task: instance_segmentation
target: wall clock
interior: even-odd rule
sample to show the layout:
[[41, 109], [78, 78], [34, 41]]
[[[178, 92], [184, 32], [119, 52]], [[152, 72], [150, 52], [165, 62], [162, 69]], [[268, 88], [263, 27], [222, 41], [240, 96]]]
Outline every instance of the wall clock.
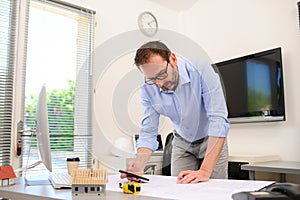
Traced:
[[158, 29], [158, 25], [156, 17], [150, 12], [146, 11], [144, 12], [142, 12], [138, 17], [138, 24], [139, 28], [144, 35], [151, 37], [155, 35], [157, 33]]

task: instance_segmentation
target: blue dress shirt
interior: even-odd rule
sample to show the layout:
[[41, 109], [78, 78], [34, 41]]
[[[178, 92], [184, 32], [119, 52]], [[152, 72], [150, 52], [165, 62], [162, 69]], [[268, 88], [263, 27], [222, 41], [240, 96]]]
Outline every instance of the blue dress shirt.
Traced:
[[158, 146], [156, 139], [156, 135], [158, 134], [159, 120], [161, 114], [171, 119], [174, 128], [178, 134], [188, 141], [192, 142], [208, 136], [222, 137], [226, 137], [230, 126], [227, 117], [228, 113], [224, 96], [219, 76], [213, 69], [211, 65], [207, 63], [192, 63], [181, 60], [178, 59], [177, 63], [179, 75], [179, 82], [175, 91], [164, 91], [160, 88], [154, 85], [148, 85], [144, 83], [141, 86], [142, 119], [141, 124], [142, 127], [139, 138], [137, 142], [137, 148], [143, 147], [156, 150]]

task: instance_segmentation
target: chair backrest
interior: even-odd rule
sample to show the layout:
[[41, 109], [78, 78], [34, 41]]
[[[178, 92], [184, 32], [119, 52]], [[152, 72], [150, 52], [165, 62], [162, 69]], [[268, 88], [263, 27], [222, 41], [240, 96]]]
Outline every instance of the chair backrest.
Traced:
[[172, 132], [168, 134], [166, 138], [164, 151], [163, 152], [163, 156], [162, 171], [162, 175], [169, 176], [171, 176], [171, 162], [172, 146], [172, 141], [174, 137], [173, 132]]

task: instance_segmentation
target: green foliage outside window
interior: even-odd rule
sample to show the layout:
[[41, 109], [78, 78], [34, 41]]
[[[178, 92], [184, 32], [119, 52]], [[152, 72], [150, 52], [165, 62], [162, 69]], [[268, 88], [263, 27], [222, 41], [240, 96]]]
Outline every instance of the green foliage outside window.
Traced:
[[[60, 151], [74, 151], [74, 85], [74, 81], [70, 80], [68, 82], [70, 88], [56, 89], [50, 91], [47, 89], [48, 117], [51, 149], [51, 150]], [[30, 129], [35, 130], [35, 118], [37, 101], [38, 95], [31, 94], [25, 101], [25, 127]], [[36, 147], [36, 141], [35, 138], [32, 142], [32, 147]]]

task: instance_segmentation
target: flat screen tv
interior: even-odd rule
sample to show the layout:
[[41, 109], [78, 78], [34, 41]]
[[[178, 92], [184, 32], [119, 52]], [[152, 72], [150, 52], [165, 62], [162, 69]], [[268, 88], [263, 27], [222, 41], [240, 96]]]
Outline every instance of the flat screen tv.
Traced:
[[220, 74], [222, 83], [224, 88], [225, 95], [228, 111], [228, 118], [231, 123], [262, 122], [271, 121], [285, 121], [286, 117], [285, 112], [284, 94], [283, 75], [283, 69], [281, 51], [281, 47], [248, 55], [220, 62], [213, 64], [216, 71]]

